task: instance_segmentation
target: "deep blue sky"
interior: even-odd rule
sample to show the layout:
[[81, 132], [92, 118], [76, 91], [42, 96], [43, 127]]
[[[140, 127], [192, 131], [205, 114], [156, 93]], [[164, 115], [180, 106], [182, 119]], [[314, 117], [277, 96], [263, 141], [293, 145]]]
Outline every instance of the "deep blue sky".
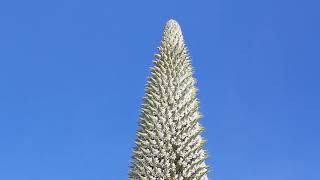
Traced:
[[266, 1], [248, 0], [179, 1], [76, 1], [7, 0], [0, 3], [0, 180], [119, 180], [126, 179], [146, 80], [156, 49], [159, 45], [164, 25], [171, 17], [180, 23], [192, 57], [198, 83], [201, 111], [204, 115], [203, 124], [206, 129], [204, 135], [208, 142], [206, 147], [211, 157], [206, 163], [212, 167], [211, 179], [229, 180], [319, 180], [320, 144], [319, 140], [320, 132], [320, 53], [320, 17], [320, 2], [304, 0], [270, 0]]

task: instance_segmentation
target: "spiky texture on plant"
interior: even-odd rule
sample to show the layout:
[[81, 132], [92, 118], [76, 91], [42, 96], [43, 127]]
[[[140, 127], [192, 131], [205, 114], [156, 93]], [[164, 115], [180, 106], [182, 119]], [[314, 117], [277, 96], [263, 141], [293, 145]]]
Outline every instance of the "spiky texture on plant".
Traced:
[[201, 136], [203, 129], [198, 122], [201, 118], [199, 111], [199, 103], [196, 94], [195, 80], [193, 77], [193, 71], [191, 63], [191, 59], [187, 51], [179, 24], [173, 20], [169, 20], [166, 24], [158, 54], [155, 57], [154, 66], [151, 70], [151, 75], [148, 80], [145, 92], [144, 102], [140, 118], [140, 127], [137, 133], [136, 146], [133, 153], [133, 159], [129, 175], [130, 180], [206, 180], [208, 168], [204, 162], [207, 157], [206, 153], [203, 148], [205, 142]]

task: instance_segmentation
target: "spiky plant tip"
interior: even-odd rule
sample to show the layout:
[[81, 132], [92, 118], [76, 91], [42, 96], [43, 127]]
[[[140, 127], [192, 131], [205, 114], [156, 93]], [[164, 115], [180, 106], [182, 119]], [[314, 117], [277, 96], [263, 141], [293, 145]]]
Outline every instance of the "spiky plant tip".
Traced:
[[172, 19], [171, 19], [168, 21], [167, 22], [165, 26], [165, 31], [169, 31], [173, 30], [177, 32], [181, 32], [179, 33], [183, 32], [181, 30], [181, 28], [179, 24], [176, 20]]

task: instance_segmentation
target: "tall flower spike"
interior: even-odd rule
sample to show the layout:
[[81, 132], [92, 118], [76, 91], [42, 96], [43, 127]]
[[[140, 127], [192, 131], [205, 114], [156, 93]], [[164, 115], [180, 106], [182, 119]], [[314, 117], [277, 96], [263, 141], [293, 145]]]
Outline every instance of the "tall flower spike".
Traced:
[[132, 161], [129, 176], [130, 180], [207, 180], [207, 174], [208, 168], [204, 161], [208, 157], [203, 147], [205, 142], [201, 136], [203, 129], [199, 123], [201, 116], [199, 112], [199, 103], [196, 94], [195, 81], [191, 64], [191, 59], [187, 51], [179, 24], [174, 20], [169, 20], [166, 25], [164, 31], [159, 52], [155, 57], [154, 66], [151, 70], [151, 75], [148, 79], [146, 87], [144, 100], [140, 117], [140, 126], [137, 133], [136, 146], [133, 152]]

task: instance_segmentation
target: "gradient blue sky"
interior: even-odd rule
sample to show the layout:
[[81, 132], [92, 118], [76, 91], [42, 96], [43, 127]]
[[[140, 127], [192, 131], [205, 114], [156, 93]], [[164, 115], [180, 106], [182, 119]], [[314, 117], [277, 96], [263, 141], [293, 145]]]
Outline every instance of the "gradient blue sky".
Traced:
[[204, 118], [202, 122], [206, 129], [204, 135], [208, 142], [206, 148], [209, 152], [211, 158], [206, 162], [213, 168], [209, 175], [212, 179], [229, 180], [319, 180], [320, 144], [319, 138], [320, 134], [320, 61], [320, 22], [319, 1], [299, 0], [273, 0], [263, 1], [251, 0], [175, 1], [77, 1], [5, 0], [0, 3], [0, 180], [126, 180], [145, 83], [153, 58], [160, 41], [164, 24], [172, 17], [180, 23], [192, 57], [198, 81], [199, 97]]

